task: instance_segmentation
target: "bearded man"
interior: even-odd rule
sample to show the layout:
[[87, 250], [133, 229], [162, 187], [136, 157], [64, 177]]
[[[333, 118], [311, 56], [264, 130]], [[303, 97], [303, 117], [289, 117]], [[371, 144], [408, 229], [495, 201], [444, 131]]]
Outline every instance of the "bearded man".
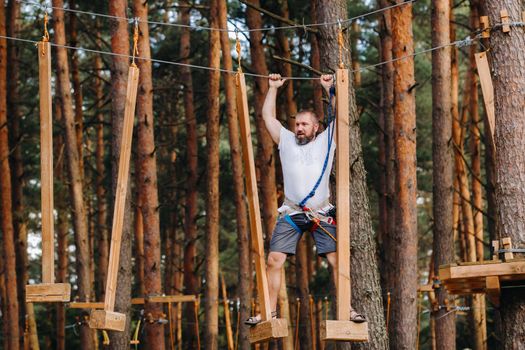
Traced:
[[[283, 175], [285, 200], [279, 210], [279, 218], [272, 234], [267, 262], [267, 272], [270, 302], [273, 318], [277, 318], [276, 306], [281, 283], [281, 271], [288, 255], [295, 255], [297, 245], [304, 231], [309, 231], [313, 235], [318, 255], [327, 259], [334, 272], [334, 283], [337, 269], [336, 244], [336, 228], [333, 216], [335, 209], [329, 202], [329, 176], [335, 154], [335, 143], [332, 139], [335, 122], [319, 134], [319, 117], [311, 110], [299, 111], [295, 117], [295, 128], [294, 132], [283, 127], [276, 117], [276, 101], [278, 89], [286, 81], [278, 74], [270, 74], [269, 87], [263, 107], [262, 114], [267, 129], [273, 140], [278, 146]], [[333, 96], [330, 91], [333, 85], [333, 77], [329, 75], [322, 75], [320, 81], [327, 94]], [[365, 322], [364, 316], [351, 309], [350, 321]], [[255, 325], [261, 322], [261, 316], [257, 315], [246, 319], [245, 324]], [[331, 97], [329, 104], [334, 105]]]

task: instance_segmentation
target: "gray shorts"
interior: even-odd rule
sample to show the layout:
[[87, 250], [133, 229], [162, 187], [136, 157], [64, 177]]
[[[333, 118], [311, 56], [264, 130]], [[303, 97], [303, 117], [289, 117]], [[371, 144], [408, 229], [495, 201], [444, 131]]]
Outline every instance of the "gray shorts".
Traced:
[[[278, 220], [272, 234], [270, 245], [270, 252], [280, 252], [289, 255], [295, 255], [297, 244], [302, 236], [282, 215]], [[318, 227], [312, 234], [317, 248], [317, 254], [324, 257], [327, 253], [336, 252], [336, 242], [325, 232]], [[311, 227], [312, 224], [305, 214], [297, 214], [290, 217], [293, 221], [302, 232], [308, 231]], [[319, 224], [332, 235], [336, 238], [336, 226], [322, 222]]]

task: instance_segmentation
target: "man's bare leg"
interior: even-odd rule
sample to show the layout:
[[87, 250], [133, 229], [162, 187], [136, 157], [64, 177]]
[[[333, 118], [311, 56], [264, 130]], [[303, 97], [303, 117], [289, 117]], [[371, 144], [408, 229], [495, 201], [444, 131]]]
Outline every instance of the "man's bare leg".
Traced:
[[268, 256], [267, 267], [267, 276], [268, 282], [270, 303], [271, 307], [271, 311], [275, 311], [277, 306], [277, 300], [281, 285], [282, 269], [288, 255], [280, 252], [270, 252]]
[[[271, 312], [276, 311], [278, 295], [280, 290], [281, 285], [282, 269], [288, 255], [280, 252], [270, 252], [268, 256], [267, 265], [267, 276], [269, 293]], [[256, 317], [251, 317], [244, 323], [252, 325], [256, 324], [261, 321], [261, 315], [259, 313]]]

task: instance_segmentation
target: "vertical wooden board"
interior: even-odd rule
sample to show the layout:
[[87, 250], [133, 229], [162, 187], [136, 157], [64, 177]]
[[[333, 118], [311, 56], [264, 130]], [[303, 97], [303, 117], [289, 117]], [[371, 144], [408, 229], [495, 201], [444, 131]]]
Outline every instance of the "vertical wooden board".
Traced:
[[286, 319], [273, 319], [261, 322], [255, 326], [250, 327], [249, 337], [250, 343], [255, 343], [267, 341], [268, 339], [275, 338], [283, 338], [288, 336], [288, 323]]
[[481, 35], [482, 33], [482, 38], [486, 39], [490, 37], [490, 31], [489, 20], [488, 16], [481, 16], [479, 22], [480, 20], [480, 29], [482, 30]]
[[506, 33], [510, 32], [509, 17], [508, 11], [506, 9], [502, 9], [500, 12], [502, 27], [502, 32]]
[[255, 261], [257, 286], [261, 312], [262, 321], [271, 320], [271, 312], [264, 254], [263, 236], [256, 177], [254, 156], [251, 135], [246, 86], [244, 74], [237, 72], [236, 79], [236, 100], [239, 119], [242, 149], [246, 180], [246, 191], [248, 199], [252, 251]]
[[499, 252], [498, 254], [499, 248], [499, 240], [493, 240], [492, 243], [492, 260], [498, 260], [499, 258]]
[[[514, 247], [512, 247], [512, 242], [510, 237], [506, 237], [501, 239], [502, 244], [502, 248], [505, 250], [510, 250]], [[514, 257], [513, 253], [509, 251], [510, 252], [505, 252], [503, 256], [504, 256], [504, 260], [507, 261], [514, 259]]]
[[115, 302], [120, 251], [125, 205], [129, 176], [129, 170], [133, 129], [139, 74], [139, 68], [130, 65], [129, 69], [127, 89], [120, 152], [118, 175], [116, 188], [115, 203], [112, 227], [112, 232], [108, 270], [105, 298], [104, 307], [105, 311], [113, 311]]
[[487, 134], [490, 135], [490, 140], [495, 151], [494, 131], [495, 133], [495, 117], [494, 94], [494, 90], [490, 73], [489, 62], [488, 64], [487, 53], [486, 51], [484, 52], [476, 53], [475, 58], [483, 96], [484, 103], [490, 129]]
[[337, 113], [337, 120], [336, 130], [337, 134], [336, 163], [336, 185], [337, 199], [336, 203], [337, 211], [337, 268], [337, 320], [349, 320], [350, 316], [351, 294], [350, 265], [350, 193], [349, 189], [350, 177], [350, 164], [349, 125], [349, 102], [348, 98], [349, 88], [349, 74], [347, 69], [338, 69], [336, 73]]
[[497, 276], [487, 276], [485, 282], [485, 290], [487, 294], [487, 295], [491, 301], [495, 306], [499, 306], [500, 302], [500, 284], [499, 277]]
[[42, 283], [54, 283], [54, 220], [53, 211], [54, 207], [53, 198], [53, 151], [52, 118], [51, 74], [51, 46], [49, 42], [38, 42], [39, 72], [40, 115], [40, 136], [41, 158], [41, 208], [42, 226], [41, 230], [42, 234]]

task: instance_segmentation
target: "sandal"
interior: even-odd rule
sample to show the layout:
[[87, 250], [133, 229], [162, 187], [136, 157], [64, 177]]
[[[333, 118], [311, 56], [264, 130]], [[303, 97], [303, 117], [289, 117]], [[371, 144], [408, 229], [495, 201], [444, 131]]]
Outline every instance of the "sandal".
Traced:
[[[245, 320], [244, 323], [247, 325], [254, 326], [258, 324], [262, 321], [260, 314], [256, 316], [252, 316]], [[272, 319], [277, 319], [277, 311], [272, 311], [271, 315], [272, 317]]]
[[350, 321], [357, 323], [362, 323], [366, 321], [366, 318], [361, 314], [352, 309], [350, 313]]
[[262, 320], [260, 316], [261, 315], [256, 315], [258, 316], [252, 316], [245, 320], [244, 323], [245, 324], [250, 326], [254, 326], [261, 322]]

